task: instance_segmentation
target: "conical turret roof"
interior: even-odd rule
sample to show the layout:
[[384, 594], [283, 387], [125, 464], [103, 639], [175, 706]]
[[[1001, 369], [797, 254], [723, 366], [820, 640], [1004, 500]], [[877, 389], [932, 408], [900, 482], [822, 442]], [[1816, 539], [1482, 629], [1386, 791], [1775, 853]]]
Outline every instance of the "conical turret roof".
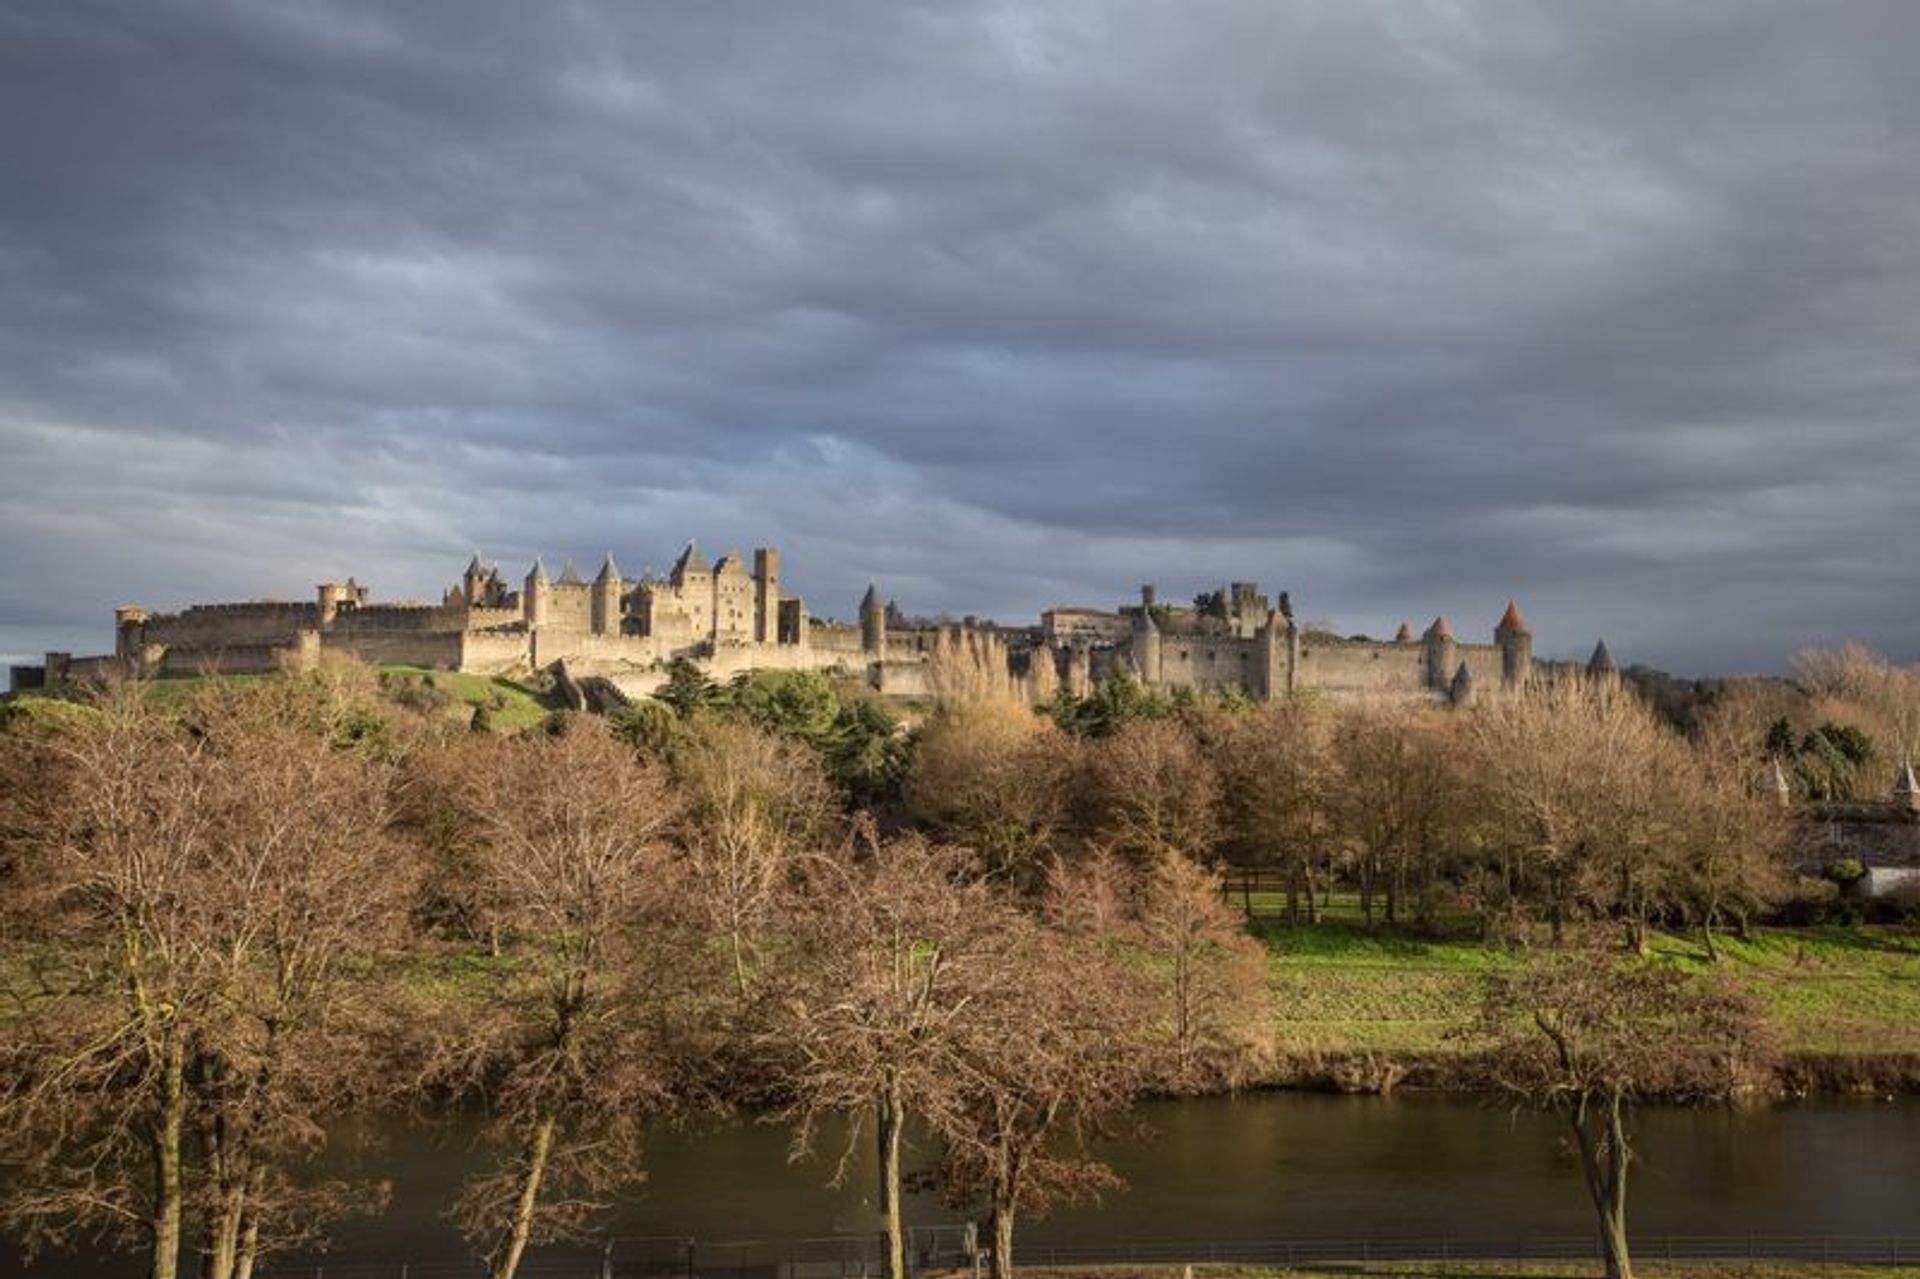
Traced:
[[1409, 622], [1403, 621], [1399, 626], [1394, 637], [1394, 642], [1401, 644], [1409, 643], [1413, 638]]
[[689, 574], [702, 574], [711, 572], [710, 567], [694, 541], [690, 541], [674, 565], [672, 571], [673, 576], [680, 577]]
[[533, 581], [545, 582], [547, 578], [542, 559], [536, 556], [527, 578]]
[[876, 585], [870, 583], [859, 603], [859, 610], [864, 613], [881, 607]]
[[1516, 602], [1510, 599], [1502, 616], [1496, 627], [1496, 634], [1515, 633], [1529, 633], [1529, 627]]
[[465, 571], [466, 576], [476, 577], [482, 576], [485, 571], [480, 554], [476, 549]]
[[558, 580], [561, 585], [585, 585], [584, 580], [581, 576], [574, 562], [569, 558], [564, 564], [561, 574]]
[[608, 551], [602, 566], [596, 578], [596, 582], [611, 582], [620, 580], [620, 573], [614, 560], [612, 553]]
[[1595, 673], [1611, 673], [1617, 670], [1615, 661], [1605, 641], [1601, 639], [1596, 645], [1588, 664], [1589, 671]]
[[1449, 687], [1450, 700], [1456, 703], [1463, 703], [1471, 698], [1473, 690], [1473, 682], [1470, 668], [1464, 660], [1459, 665]]
[[1424, 638], [1435, 640], [1450, 640], [1454, 639], [1449, 622], [1443, 615], [1435, 619], [1425, 633]]

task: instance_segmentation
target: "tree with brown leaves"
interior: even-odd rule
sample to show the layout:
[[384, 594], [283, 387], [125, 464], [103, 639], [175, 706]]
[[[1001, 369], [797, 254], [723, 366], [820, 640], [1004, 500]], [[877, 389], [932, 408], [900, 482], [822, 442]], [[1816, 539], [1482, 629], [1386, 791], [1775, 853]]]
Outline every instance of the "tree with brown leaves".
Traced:
[[905, 796], [909, 814], [940, 839], [974, 850], [983, 874], [1025, 890], [1037, 887], [1049, 857], [1061, 847], [1069, 821], [1068, 790], [1076, 759], [1076, 743], [1056, 726], [1020, 703], [1002, 699], [959, 703], [943, 708], [917, 735]]
[[1602, 944], [1575, 948], [1489, 975], [1478, 1017], [1465, 1033], [1482, 1047], [1493, 1082], [1526, 1103], [1556, 1112], [1568, 1122], [1578, 1150], [1585, 1184], [1596, 1212], [1608, 1279], [1632, 1279], [1627, 1226], [1628, 1173], [1634, 1158], [1632, 1108], [1646, 1099], [1700, 1100], [1725, 1097], [1753, 1081], [1772, 1054], [1771, 1039], [1755, 1000], [1728, 982], [1706, 982], [1668, 966], [1621, 955]]
[[661, 769], [642, 763], [595, 719], [572, 715], [561, 732], [502, 741], [457, 742], [422, 772], [447, 791], [472, 832], [473, 866], [502, 921], [506, 951], [473, 991], [445, 1012], [430, 1075], [478, 1091], [489, 1112], [483, 1141], [502, 1155], [496, 1167], [469, 1180], [454, 1213], [461, 1230], [486, 1259], [493, 1279], [512, 1279], [530, 1244], [580, 1237], [614, 1192], [639, 1180], [643, 1121], [670, 1103], [673, 1034], [663, 1021], [678, 995], [675, 973], [682, 940], [673, 933], [667, 835], [678, 814]]
[[1179, 852], [1162, 853], [1141, 876], [1133, 928], [1126, 938], [1138, 951], [1152, 1015], [1148, 1021], [1160, 1084], [1177, 1092], [1234, 1082], [1272, 1041], [1264, 952], [1245, 932], [1237, 912], [1226, 904], [1220, 877]]

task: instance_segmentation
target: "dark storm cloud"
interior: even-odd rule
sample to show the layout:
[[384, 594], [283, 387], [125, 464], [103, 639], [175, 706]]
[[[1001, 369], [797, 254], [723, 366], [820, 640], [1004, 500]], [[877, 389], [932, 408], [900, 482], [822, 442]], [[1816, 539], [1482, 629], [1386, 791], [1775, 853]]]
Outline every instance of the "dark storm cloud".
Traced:
[[1851, 636], [1918, 658], [1915, 390], [1920, 389], [1920, 80], [1909, 74], [1920, 9], [1887, 3], [1132, 3], [278, 4], [26, 0], [0, 12], [0, 648], [103, 645], [112, 603], [297, 593], [316, 577], [355, 571], [384, 593], [435, 593], [477, 544], [519, 569], [534, 552], [663, 567], [681, 539], [779, 543], [816, 612], [844, 614], [869, 576], [914, 609], [1028, 614], [1049, 601], [1108, 602], [1147, 578], [1178, 594], [1230, 577], [1259, 577], [1354, 631], [1447, 612], [1471, 634], [1520, 594], [1548, 651], [1583, 651], [1603, 631], [1621, 654], [1689, 668], [1776, 664], [1796, 645]]

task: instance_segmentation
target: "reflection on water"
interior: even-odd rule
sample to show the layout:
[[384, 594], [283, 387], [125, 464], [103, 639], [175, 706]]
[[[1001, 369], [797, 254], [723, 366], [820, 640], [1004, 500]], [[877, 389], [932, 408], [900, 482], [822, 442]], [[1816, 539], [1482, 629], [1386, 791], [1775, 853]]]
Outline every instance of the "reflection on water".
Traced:
[[[1576, 1169], [1566, 1156], [1556, 1121], [1453, 1097], [1353, 1098], [1267, 1092], [1240, 1097], [1153, 1104], [1142, 1111], [1152, 1137], [1117, 1142], [1106, 1154], [1131, 1187], [1099, 1207], [1072, 1209], [1021, 1230], [1030, 1242], [1269, 1239], [1451, 1234], [1482, 1237], [1584, 1233], [1590, 1220]], [[1642, 1115], [1643, 1161], [1635, 1171], [1632, 1212], [1636, 1228], [1653, 1234], [1858, 1234], [1919, 1229], [1914, 1212], [1920, 1181], [1920, 1102], [1824, 1103], [1751, 1111], [1654, 1109]], [[809, 1162], [789, 1164], [785, 1130], [744, 1121], [658, 1135], [648, 1160], [649, 1182], [614, 1218], [610, 1229], [621, 1236], [688, 1235], [707, 1240], [803, 1237], [874, 1229], [871, 1151], [861, 1144], [846, 1188], [827, 1188], [837, 1146]], [[336, 1169], [392, 1178], [394, 1202], [379, 1219], [350, 1222], [336, 1230], [336, 1262], [446, 1258], [461, 1255], [460, 1241], [441, 1216], [473, 1158], [467, 1126], [432, 1130], [393, 1123], [342, 1136], [330, 1158]], [[97, 1267], [55, 1258], [25, 1272], [57, 1279], [102, 1273]], [[935, 1199], [918, 1195], [909, 1200], [909, 1219], [924, 1224], [950, 1219]], [[11, 1254], [0, 1260], [0, 1274], [21, 1273]]]

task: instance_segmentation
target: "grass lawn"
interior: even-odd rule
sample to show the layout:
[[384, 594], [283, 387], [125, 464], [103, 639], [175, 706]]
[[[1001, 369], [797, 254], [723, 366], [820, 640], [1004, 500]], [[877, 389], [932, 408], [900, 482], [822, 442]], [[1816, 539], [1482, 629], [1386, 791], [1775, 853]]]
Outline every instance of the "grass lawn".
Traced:
[[385, 665], [378, 668], [384, 691], [400, 702], [412, 697], [436, 704], [446, 703], [449, 711], [470, 719], [473, 707], [487, 706], [494, 732], [510, 733], [536, 725], [561, 704], [556, 698], [510, 680], [475, 674], [407, 666]]
[[[1468, 940], [1427, 940], [1355, 924], [1327, 923], [1309, 926], [1257, 925], [1266, 947], [1277, 1034], [1288, 1052], [1428, 1052], [1447, 1049], [1446, 1033], [1475, 1002], [1482, 973], [1509, 960], [1502, 952]], [[1722, 962], [1710, 964], [1697, 936], [1658, 935], [1653, 942], [1656, 954], [1694, 970], [1725, 972], [1761, 997], [1788, 1053], [1920, 1053], [1920, 932], [1892, 928], [1832, 926], [1800, 929], [1759, 929], [1751, 942], [1721, 939]]]

